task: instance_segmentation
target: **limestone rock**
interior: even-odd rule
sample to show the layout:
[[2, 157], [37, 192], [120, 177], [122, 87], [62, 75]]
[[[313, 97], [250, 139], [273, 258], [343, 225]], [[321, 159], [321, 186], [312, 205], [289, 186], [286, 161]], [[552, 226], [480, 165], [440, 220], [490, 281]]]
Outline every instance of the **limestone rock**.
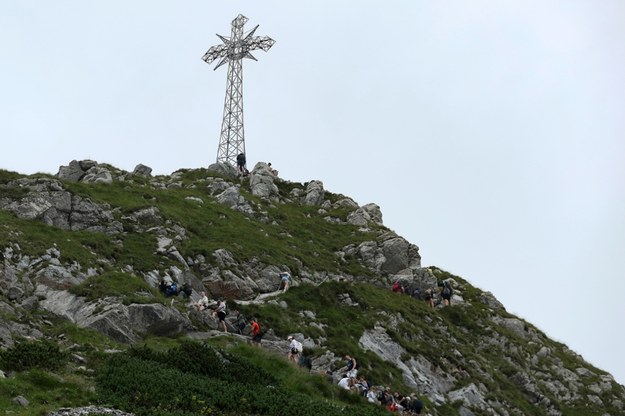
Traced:
[[218, 162], [208, 166], [207, 170], [218, 173], [233, 179], [237, 178], [239, 174], [236, 168], [226, 163]]
[[309, 182], [306, 188], [306, 194], [304, 198], [304, 204], [313, 206], [322, 204], [324, 200], [325, 196], [325, 191], [323, 187], [323, 182], [316, 180], [312, 180], [314, 181]]
[[274, 182], [276, 178], [267, 164], [263, 162], [258, 162], [250, 174], [250, 187], [253, 195], [266, 199], [277, 200], [279, 196], [279, 191]]
[[114, 181], [111, 172], [107, 168], [99, 166], [95, 166], [87, 170], [84, 175], [80, 180], [81, 182], [88, 183], [103, 183], [110, 184]]
[[79, 162], [73, 159], [68, 166], [60, 166], [59, 170], [56, 176], [63, 180], [71, 181], [74, 182], [78, 182], [82, 177], [85, 173], [85, 170], [83, 170]]
[[142, 164], [137, 164], [132, 173], [134, 175], [146, 177], [151, 177], [152, 169], [152, 168]]
[[14, 181], [11, 185], [28, 191], [22, 198], [10, 199], [6, 198], [0, 199], [0, 208], [8, 210], [25, 219], [37, 219], [49, 225], [68, 230], [79, 231], [83, 230], [101, 232], [112, 234], [121, 232], [123, 228], [121, 223], [116, 221], [110, 208], [107, 204], [97, 204], [86, 198], [72, 194], [64, 189], [59, 181], [48, 179], [33, 179], [25, 178]]

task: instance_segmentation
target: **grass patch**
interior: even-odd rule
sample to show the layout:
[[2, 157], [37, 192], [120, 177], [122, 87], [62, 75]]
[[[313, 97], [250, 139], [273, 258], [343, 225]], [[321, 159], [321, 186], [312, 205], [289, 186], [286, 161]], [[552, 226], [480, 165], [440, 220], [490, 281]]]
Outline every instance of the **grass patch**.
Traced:
[[89, 301], [94, 301], [106, 297], [112, 296], [121, 298], [124, 304], [139, 303], [164, 303], [163, 297], [158, 295], [158, 291], [154, 288], [150, 287], [143, 279], [134, 275], [121, 272], [106, 272], [100, 275], [90, 277], [79, 284], [71, 287], [69, 290], [73, 295], [85, 297]]

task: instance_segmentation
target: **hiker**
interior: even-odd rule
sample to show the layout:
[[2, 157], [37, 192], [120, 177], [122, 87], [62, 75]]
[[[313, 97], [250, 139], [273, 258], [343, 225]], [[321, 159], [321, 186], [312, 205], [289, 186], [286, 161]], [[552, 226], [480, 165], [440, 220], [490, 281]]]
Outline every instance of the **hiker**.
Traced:
[[356, 359], [352, 357], [349, 355], [345, 355], [344, 359], [346, 360], [347, 371], [346, 376], [351, 378], [355, 378], [357, 375], [358, 370], [357, 369], [357, 364]]
[[444, 306], [449, 306], [451, 303], [451, 298], [453, 294], [453, 289], [452, 291], [451, 285], [447, 279], [443, 283], [443, 287], [441, 293], [441, 297], [443, 298]]
[[433, 309], [434, 308], [433, 295], [433, 290], [430, 288], [429, 288], [425, 290], [424, 297], [425, 302], [427, 303], [429, 307]]
[[171, 282], [164, 279], [160, 281], [159, 286], [159, 291], [164, 295], [165, 295], [167, 288]]
[[291, 278], [289, 273], [287, 272], [283, 272], [279, 274], [281, 280], [279, 290], [283, 290], [283, 293], [287, 291], [289, 287]]
[[159, 291], [166, 297], [176, 296], [178, 293], [177, 285], [176, 283], [172, 281], [167, 279], [163, 279], [159, 284]]
[[272, 168], [272, 165], [270, 161], [268, 164], [268, 167], [273, 176], [278, 176], [278, 171]]
[[209, 304], [209, 300], [204, 291], [203, 291], [201, 292], [200, 293], [201, 297], [198, 301], [194, 306], [198, 311], [202, 311], [208, 308]]
[[290, 341], [289, 350], [288, 355], [287, 356], [289, 360], [293, 362], [297, 362], [297, 357], [298, 353], [302, 351], [303, 347], [301, 343], [293, 338], [293, 336], [289, 336], [286, 341]]
[[366, 396], [365, 396], [368, 402], [371, 403], [379, 404], [378, 397], [378, 393], [374, 390], [369, 390], [366, 394]]
[[422, 410], [424, 406], [422, 401], [417, 397], [415, 393], [413, 393], [408, 404], [407, 411], [408, 409], [409, 414], [417, 415], [421, 414], [421, 410]]
[[298, 361], [298, 364], [300, 367], [308, 369], [309, 373], [312, 369], [312, 360], [309, 356], [301, 355]]
[[344, 377], [338, 382], [338, 386], [346, 390], [352, 390], [354, 387], [354, 379], [349, 377]]
[[394, 411], [390, 409], [394, 403], [393, 395], [391, 394], [389, 385], [388, 387], [387, 385], [384, 390], [379, 393], [378, 397], [378, 401], [389, 410]]
[[405, 396], [400, 395], [397, 391], [393, 394], [393, 397], [396, 407], [397, 410], [402, 411], [407, 407], [408, 402], [408, 398]]
[[223, 328], [224, 332], [228, 333], [227, 326], [225, 320], [227, 313], [225, 300], [219, 300], [217, 306], [217, 307], [213, 312], [213, 316], [217, 316]]
[[237, 333], [240, 335], [243, 335], [243, 331], [247, 325], [247, 321], [244, 315], [239, 311], [237, 311], [236, 326]]
[[239, 153], [236, 158], [238, 170], [245, 176], [246, 176], [250, 173], [249, 172], [246, 167], [246, 157], [244, 153]]
[[421, 291], [419, 287], [416, 287], [412, 292], [411, 296], [415, 299], [417, 300], [421, 300]]
[[365, 377], [361, 375], [359, 379], [357, 380], [356, 385], [355, 385], [362, 396], [367, 397], [371, 386], [365, 378]]
[[395, 281], [392, 286], [391, 290], [396, 293], [404, 293], [404, 289], [399, 282], [400, 281]]
[[254, 344], [259, 345], [260, 345], [263, 334], [260, 329], [260, 325], [258, 323], [255, 319], [250, 320], [251, 329], [251, 333], [252, 337], [251, 340]]
[[165, 292], [165, 296], [167, 297], [171, 297], [179, 295], [178, 294], [177, 282], [169, 282], [169, 283], [166, 288]]

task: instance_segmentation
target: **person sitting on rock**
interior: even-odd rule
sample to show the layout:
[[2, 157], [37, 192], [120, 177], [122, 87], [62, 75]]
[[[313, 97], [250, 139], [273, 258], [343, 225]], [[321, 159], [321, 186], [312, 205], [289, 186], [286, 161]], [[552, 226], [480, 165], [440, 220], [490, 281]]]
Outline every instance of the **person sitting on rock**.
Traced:
[[359, 379], [357, 381], [355, 385], [359, 391], [359, 393], [363, 396], [367, 397], [368, 394], [370, 389], [370, 385], [368, 381], [366, 380], [364, 376], [361, 375]]
[[201, 296], [197, 303], [194, 305], [195, 307], [198, 311], [202, 311], [208, 308], [209, 306], [209, 300], [204, 291], [203, 291], [201, 292], [200, 293], [200, 297]]
[[396, 391], [393, 395], [393, 397], [396, 407], [397, 410], [401, 412], [402, 411], [407, 407], [408, 402], [408, 398], [405, 396], [403, 396]]
[[338, 382], [338, 386], [346, 390], [352, 390], [354, 386], [354, 382], [353, 378], [348, 377], [344, 377]]
[[268, 167], [270, 171], [274, 176], [278, 176], [278, 171], [272, 168], [272, 164], [270, 161], [268, 164]]
[[346, 364], [347, 370], [346, 376], [351, 378], [355, 378], [357, 375], [358, 370], [357, 369], [357, 364], [356, 359], [352, 357], [349, 355], [345, 355]]
[[421, 414], [421, 412], [424, 406], [422, 401], [419, 399], [415, 393], [413, 393], [408, 404], [407, 410], [412, 414], [417, 415]]

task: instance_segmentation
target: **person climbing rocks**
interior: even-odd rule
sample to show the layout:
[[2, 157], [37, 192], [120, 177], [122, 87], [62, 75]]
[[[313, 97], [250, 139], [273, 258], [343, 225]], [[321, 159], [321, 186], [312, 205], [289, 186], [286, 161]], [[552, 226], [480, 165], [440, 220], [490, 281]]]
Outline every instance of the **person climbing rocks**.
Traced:
[[256, 345], [260, 345], [263, 334], [261, 331], [260, 326], [254, 317], [250, 322], [251, 328], [251, 336], [252, 334], [251, 342], [252, 342]]
[[246, 167], [246, 157], [244, 153], [239, 153], [236, 158], [238, 170], [245, 176], [246, 176], [250, 173], [249, 172]]
[[428, 306], [433, 309], [434, 307], [434, 303], [433, 296], [434, 296], [432, 288], [427, 288], [424, 293], [424, 299]]
[[237, 311], [236, 328], [237, 332], [239, 335], [243, 335], [243, 331], [247, 325], [247, 321], [244, 315], [239, 311]]
[[289, 336], [286, 340], [290, 342], [289, 349], [289, 351], [287, 356], [289, 360], [296, 363], [297, 361], [297, 357], [300, 352], [302, 352], [303, 348], [302, 344], [298, 341], [292, 336]]
[[399, 282], [400, 281], [395, 281], [392, 285], [391, 290], [396, 293], [404, 293], [404, 289]]
[[283, 293], [287, 291], [290, 285], [290, 282], [291, 278], [289, 273], [287, 272], [283, 272], [279, 275], [281, 280], [279, 290], [283, 290]]
[[443, 298], [444, 306], [449, 306], [451, 303], [451, 298], [453, 295], [453, 291], [450, 283], [448, 279], [443, 282], [443, 287], [441, 291], [441, 297]]
[[225, 320], [227, 313], [226, 305], [226, 301], [222, 299], [218, 301], [217, 307], [214, 311], [212, 315], [218, 317], [219, 321], [221, 324], [223, 328], [224, 332], [228, 333], [227, 326]]

